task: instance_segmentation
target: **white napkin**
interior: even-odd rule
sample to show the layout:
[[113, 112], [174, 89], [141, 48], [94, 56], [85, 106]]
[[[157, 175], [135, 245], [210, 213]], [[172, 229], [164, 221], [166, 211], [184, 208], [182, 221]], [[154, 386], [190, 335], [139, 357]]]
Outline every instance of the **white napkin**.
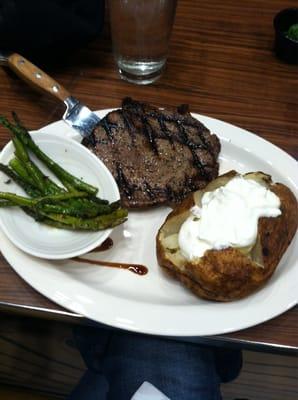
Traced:
[[166, 396], [154, 386], [150, 383], [145, 381], [136, 392], [131, 399], [132, 400], [171, 400]]

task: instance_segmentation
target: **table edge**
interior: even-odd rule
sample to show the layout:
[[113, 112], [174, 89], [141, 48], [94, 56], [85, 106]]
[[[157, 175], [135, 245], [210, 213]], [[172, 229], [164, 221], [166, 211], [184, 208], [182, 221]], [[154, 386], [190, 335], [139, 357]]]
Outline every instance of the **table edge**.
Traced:
[[[183, 337], [169, 337], [170, 339], [181, 340], [198, 343], [198, 344], [220, 346], [225, 345], [234, 348], [239, 348], [254, 351], [262, 351], [270, 353], [275, 353], [291, 355], [298, 355], [298, 346], [285, 345], [281, 345], [269, 342], [248, 340], [230, 337], [227, 333], [226, 335]], [[45, 307], [40, 307], [16, 304], [11, 302], [6, 302], [0, 301], [0, 313], [12, 312], [16, 315], [24, 315], [28, 316], [28, 311], [30, 317], [43, 318], [49, 320], [56, 320], [64, 323], [68, 323], [94, 326], [94, 322], [86, 318], [82, 315], [65, 310], [57, 310]], [[103, 324], [103, 327], [110, 329], [114, 329], [114, 328]]]

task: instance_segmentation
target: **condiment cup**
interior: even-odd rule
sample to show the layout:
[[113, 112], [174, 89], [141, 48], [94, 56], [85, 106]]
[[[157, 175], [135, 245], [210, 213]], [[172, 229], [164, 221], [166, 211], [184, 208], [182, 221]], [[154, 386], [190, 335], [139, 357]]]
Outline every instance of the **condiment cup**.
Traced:
[[274, 19], [275, 39], [275, 44], [274, 46], [275, 52], [278, 58], [288, 63], [293, 64], [298, 64], [298, 40], [295, 40], [288, 34], [289, 28], [295, 24], [298, 24], [298, 8], [289, 8], [281, 11], [276, 15]]

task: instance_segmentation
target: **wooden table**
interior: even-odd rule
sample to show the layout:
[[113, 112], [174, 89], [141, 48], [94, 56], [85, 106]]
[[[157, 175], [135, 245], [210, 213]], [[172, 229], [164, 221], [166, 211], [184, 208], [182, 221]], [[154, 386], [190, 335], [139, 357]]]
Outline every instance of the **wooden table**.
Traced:
[[[297, 66], [284, 64], [275, 57], [273, 50], [274, 33], [272, 23], [274, 15], [285, 6], [283, 0], [244, 0], [240, 3], [233, 0], [204, 2], [189, 0], [179, 0], [174, 30], [172, 36], [167, 69], [163, 77], [152, 86], [135, 86], [120, 80], [114, 65], [107, 23], [101, 39], [96, 41], [67, 59], [53, 65], [41, 66], [51, 75], [70, 90], [72, 94], [93, 109], [119, 107], [122, 97], [129, 96], [163, 106], [172, 106], [188, 102], [192, 111], [218, 118], [247, 129], [257, 134], [278, 146], [294, 157], [298, 158], [297, 121], [298, 99]], [[33, 130], [61, 118], [63, 107], [46, 97], [35, 92], [8, 71], [0, 68], [0, 113], [8, 115], [12, 110], [16, 110], [26, 125]], [[273, 351], [298, 352], [298, 309], [294, 308], [277, 318], [252, 328], [226, 335], [201, 339], [215, 344], [221, 342]], [[82, 318], [61, 308], [39, 294], [16, 275], [0, 254], [0, 305], [5, 312], [21, 312], [26, 315], [37, 315], [45, 317], [78, 320]], [[0, 149], [8, 140], [6, 129], [0, 128]], [[297, 1], [288, 0], [287, 6], [297, 6]]]

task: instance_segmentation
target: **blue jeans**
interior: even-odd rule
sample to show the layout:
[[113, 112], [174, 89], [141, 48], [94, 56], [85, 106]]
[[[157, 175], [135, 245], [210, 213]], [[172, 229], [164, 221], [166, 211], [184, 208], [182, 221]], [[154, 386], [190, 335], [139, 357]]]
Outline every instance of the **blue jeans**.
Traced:
[[238, 374], [241, 368], [241, 353], [237, 351], [215, 349], [191, 343], [166, 339], [154, 336], [148, 336], [130, 333], [123, 331], [102, 329], [86, 327], [77, 327], [75, 331], [76, 342], [88, 369], [78, 385], [70, 396], [68, 400], [129, 400], [138, 389], [144, 381], [148, 381], [172, 400], [220, 400], [220, 382], [234, 379]]

